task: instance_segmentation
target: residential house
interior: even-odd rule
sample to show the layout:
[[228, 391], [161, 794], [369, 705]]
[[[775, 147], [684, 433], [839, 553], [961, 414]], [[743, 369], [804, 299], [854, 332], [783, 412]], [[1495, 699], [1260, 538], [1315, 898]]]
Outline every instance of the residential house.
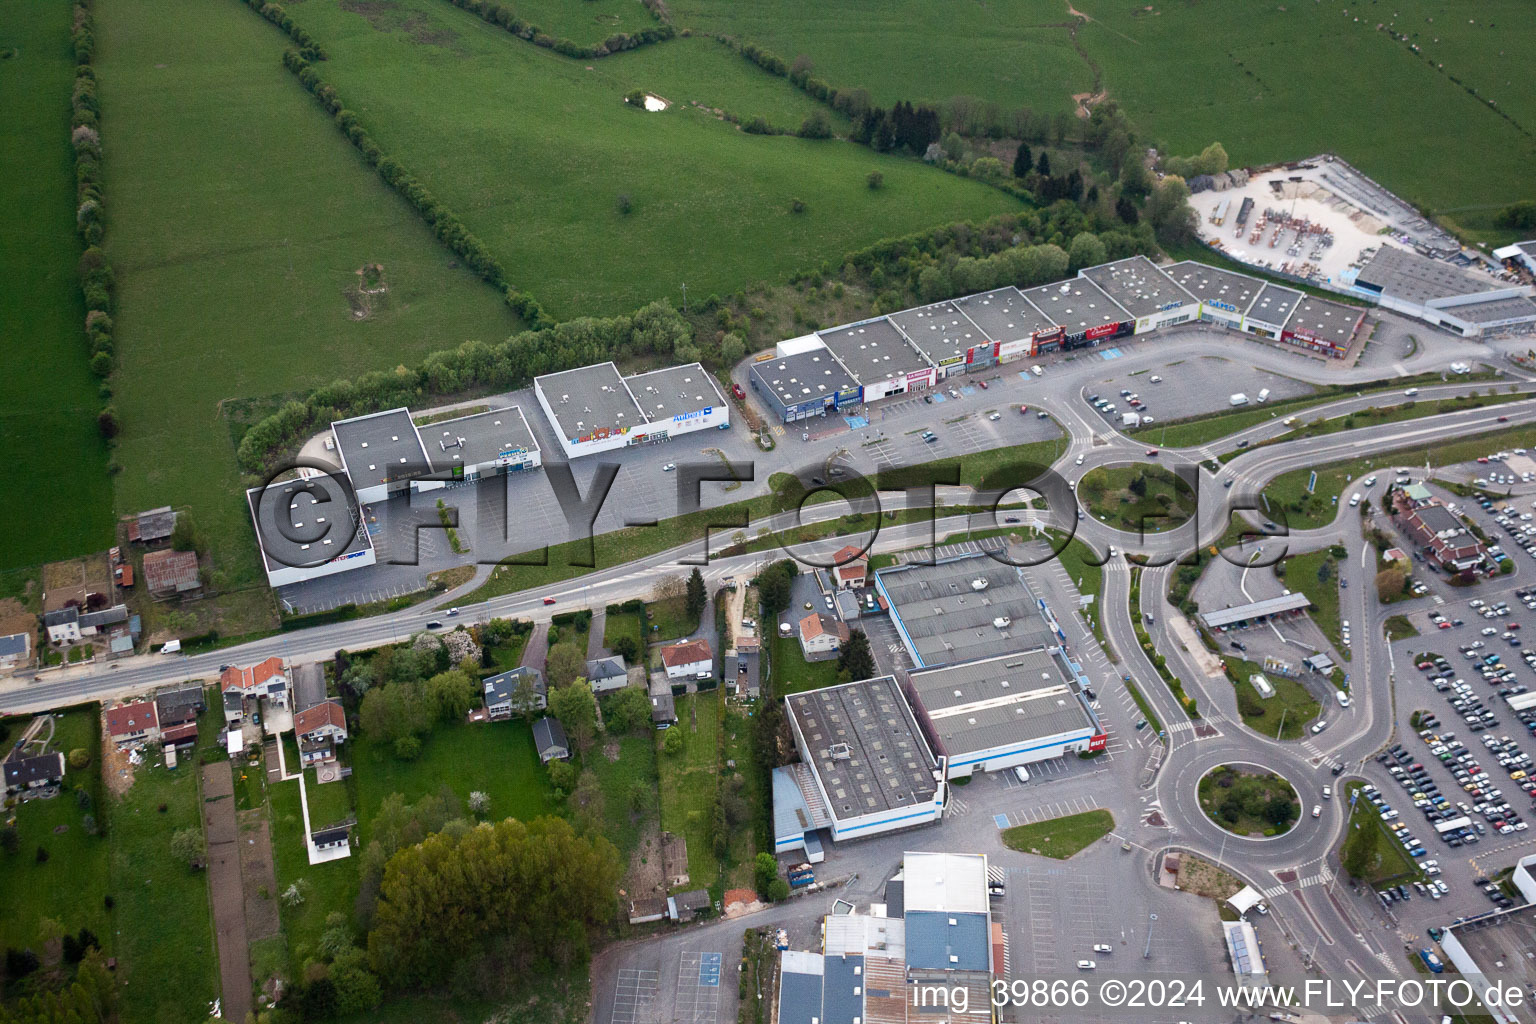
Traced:
[[803, 654], [807, 661], [828, 659], [837, 653], [841, 646], [850, 637], [850, 631], [846, 624], [819, 612], [812, 612], [799, 621], [799, 639]]
[[711, 648], [708, 642], [702, 639], [679, 642], [663, 648], [661, 654], [668, 680], [684, 680], [707, 678], [713, 673], [713, 657]]
[[289, 674], [281, 658], [272, 656], [253, 666], [244, 668], [233, 666], [225, 669], [220, 675], [220, 690], [226, 694], [235, 692], [247, 699], [266, 699], [276, 705], [283, 706], [288, 703]]
[[81, 636], [90, 637], [103, 632], [111, 632], [112, 628], [129, 622], [130, 618], [126, 604], [119, 604], [93, 611], [84, 611], [79, 614], [78, 623]]
[[294, 715], [294, 730], [298, 741], [301, 763], [304, 767], [336, 760], [335, 744], [345, 742], [348, 736], [345, 714], [340, 702], [332, 699], [311, 706]]
[[56, 752], [30, 757], [14, 757], [3, 764], [5, 788], [7, 795], [14, 795], [24, 791], [60, 784], [65, 774], [65, 760], [62, 753]]
[[139, 742], [152, 742], [160, 738], [160, 730], [155, 703], [150, 700], [141, 700], [111, 708], [106, 713], [108, 733], [113, 742], [120, 747]]
[[168, 506], [139, 513], [127, 526], [128, 541], [151, 544], [169, 539], [173, 533], [177, 514]]
[[0, 669], [10, 669], [25, 664], [30, 660], [31, 652], [31, 634], [26, 632], [0, 636]]
[[222, 691], [222, 699], [226, 724], [226, 728], [232, 728], [240, 725], [244, 716], [244, 694], [236, 688], [235, 690]]
[[347, 845], [349, 841], [349, 827], [344, 825], [336, 827], [323, 829], [311, 833], [311, 842], [316, 850], [326, 850], [339, 848]]
[[860, 589], [864, 587], [868, 569], [868, 560], [862, 557], [861, 549], [853, 545], [847, 545], [836, 552], [833, 557], [833, 578], [838, 589]]
[[165, 549], [146, 553], [143, 562], [143, 572], [146, 588], [153, 597], [161, 600], [179, 596], [196, 596], [202, 586], [196, 552]]
[[711, 908], [712, 903], [706, 889], [694, 889], [677, 894], [668, 898], [668, 917], [674, 922], [687, 923], [700, 913]]
[[73, 604], [51, 611], [45, 612], [43, 616], [43, 624], [46, 630], [49, 643], [56, 644], [74, 643], [80, 641], [82, 637], [79, 625], [79, 608]]
[[521, 666], [510, 671], [487, 677], [483, 681], [485, 709], [490, 720], [501, 720], [511, 718], [514, 714], [547, 709], [547, 686], [540, 672], [535, 667]]
[[586, 664], [586, 677], [593, 692], [599, 694], [621, 689], [627, 685], [628, 677], [627, 667], [622, 657], [615, 656], [590, 660]]
[[197, 717], [207, 707], [203, 689], [198, 686], [188, 686], [163, 692], [155, 696], [154, 702], [160, 729], [160, 741], [166, 745], [185, 745], [195, 743], [198, 735]]
[[534, 742], [542, 764], [546, 764], [555, 759], [567, 760], [570, 756], [569, 744], [561, 722], [550, 716], [544, 716], [535, 721], [533, 728]]

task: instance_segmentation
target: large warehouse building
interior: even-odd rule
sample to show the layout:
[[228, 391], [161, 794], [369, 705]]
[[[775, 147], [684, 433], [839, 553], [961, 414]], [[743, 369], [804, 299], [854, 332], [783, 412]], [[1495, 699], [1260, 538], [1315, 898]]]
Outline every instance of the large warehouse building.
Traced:
[[792, 422], [935, 386], [945, 378], [1051, 352], [1087, 347], [1198, 320], [1343, 358], [1354, 343], [1365, 314], [1361, 308], [1304, 295], [1296, 290], [1189, 261], [1162, 268], [1142, 255], [1084, 269], [1074, 278], [1023, 290], [1010, 286], [891, 314], [784, 341], [748, 369], [749, 384], [783, 422]]
[[612, 361], [536, 377], [534, 384], [536, 396], [567, 458], [571, 459], [644, 444], [665, 442], [685, 433], [729, 426], [729, 406], [710, 375], [698, 362], [623, 378]]
[[1088, 683], [1078, 667], [1069, 661], [1060, 646], [1022, 651], [909, 673], [906, 689], [914, 714], [944, 765], [947, 779], [951, 781], [982, 771], [995, 771], [1075, 753], [1104, 750], [1107, 739], [1083, 692]]
[[1467, 337], [1479, 337], [1524, 324], [1536, 324], [1536, 304], [1531, 297], [1536, 290], [1527, 285], [1501, 281], [1383, 243], [1373, 257], [1342, 282], [1350, 293]]
[[1053, 646], [1062, 642], [1062, 634], [1046, 606], [1025, 585], [1020, 570], [981, 553], [945, 559], [932, 564], [912, 564], [883, 569], [875, 574], [875, 588], [886, 604], [906, 651], [916, 669], [976, 660], [1010, 652]]
[[1135, 319], [1134, 333], [1140, 334], [1197, 319], [1199, 307], [1198, 300], [1144, 256], [1137, 256], [1083, 270], [1082, 276], [1094, 282], [1122, 308]]
[[942, 816], [945, 788], [937, 762], [895, 678], [885, 676], [788, 696], [785, 711], [801, 762], [775, 770], [773, 789], [776, 852], [817, 848], [820, 842], [811, 834], [824, 828], [834, 841], [865, 837], [936, 821]]
[[257, 543], [270, 587], [280, 587], [372, 565], [378, 560], [349, 481], [344, 474], [327, 475], [312, 473], [306, 478], [272, 482], [246, 491], [247, 502], [256, 528]]

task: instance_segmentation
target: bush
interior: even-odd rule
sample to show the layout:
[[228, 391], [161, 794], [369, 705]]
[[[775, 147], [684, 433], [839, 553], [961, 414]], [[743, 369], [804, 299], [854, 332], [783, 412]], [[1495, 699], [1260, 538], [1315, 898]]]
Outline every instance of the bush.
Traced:
[[83, 769], [89, 765], [91, 760], [90, 752], [84, 748], [75, 748], [68, 752], [67, 759], [70, 768], [78, 771]]
[[866, 179], [867, 185], [870, 190], [878, 190], [882, 188], [884, 184], [884, 178], [882, 172], [878, 171], [871, 171]]

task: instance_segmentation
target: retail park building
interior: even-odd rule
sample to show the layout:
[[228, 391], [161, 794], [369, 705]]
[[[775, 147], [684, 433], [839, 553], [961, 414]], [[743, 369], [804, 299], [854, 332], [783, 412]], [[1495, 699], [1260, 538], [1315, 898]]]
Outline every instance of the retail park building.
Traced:
[[1191, 261], [1161, 268], [1142, 255], [1083, 269], [1075, 278], [1023, 290], [1007, 287], [865, 320], [785, 341], [749, 368], [750, 386], [783, 422], [793, 422], [855, 405], [931, 388], [946, 378], [1044, 354], [1098, 345], [1117, 338], [1144, 334], [1199, 320], [1343, 359], [1357, 336], [1364, 310]]

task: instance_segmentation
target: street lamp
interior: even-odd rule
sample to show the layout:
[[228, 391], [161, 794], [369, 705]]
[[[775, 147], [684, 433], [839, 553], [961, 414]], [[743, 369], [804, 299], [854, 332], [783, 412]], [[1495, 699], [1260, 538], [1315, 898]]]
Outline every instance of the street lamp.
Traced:
[[1144, 959], [1150, 958], [1150, 947], [1153, 931], [1153, 926], [1157, 919], [1156, 913], [1149, 913], [1149, 921], [1146, 944], [1143, 955]]

